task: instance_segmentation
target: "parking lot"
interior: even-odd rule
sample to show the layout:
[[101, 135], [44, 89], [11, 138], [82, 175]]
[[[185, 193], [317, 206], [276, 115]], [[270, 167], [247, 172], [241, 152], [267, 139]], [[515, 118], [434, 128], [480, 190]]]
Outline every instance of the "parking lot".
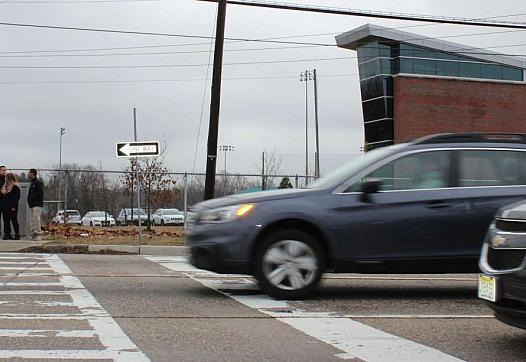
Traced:
[[312, 299], [304, 301], [277, 301], [262, 295], [251, 278], [242, 276], [219, 275], [194, 269], [183, 257], [10, 254], [0, 254], [3, 302], [0, 306], [0, 355], [4, 358], [39, 359], [52, 356], [57, 360], [83, 359], [90, 360], [150, 360], [154, 361], [217, 360], [241, 361], [254, 360], [310, 361], [333, 360], [429, 360], [508, 361], [523, 360], [526, 355], [526, 332], [502, 324], [494, 319], [491, 312], [476, 296], [476, 275], [361, 275], [351, 274], [327, 275], [319, 292]]

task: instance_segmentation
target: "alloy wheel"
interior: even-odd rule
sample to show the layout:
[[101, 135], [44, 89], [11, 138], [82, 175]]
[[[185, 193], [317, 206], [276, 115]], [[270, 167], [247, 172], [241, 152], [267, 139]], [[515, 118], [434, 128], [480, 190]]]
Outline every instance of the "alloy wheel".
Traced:
[[271, 245], [265, 252], [262, 259], [262, 270], [265, 277], [271, 285], [282, 290], [287, 290], [292, 291], [301, 289], [310, 285], [316, 278], [318, 274], [319, 262], [316, 252], [307, 244], [303, 242], [295, 240], [282, 240]]

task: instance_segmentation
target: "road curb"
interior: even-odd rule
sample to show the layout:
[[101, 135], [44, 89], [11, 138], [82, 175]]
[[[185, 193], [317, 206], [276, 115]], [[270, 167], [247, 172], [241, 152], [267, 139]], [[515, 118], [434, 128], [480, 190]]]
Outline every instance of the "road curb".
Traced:
[[0, 248], [0, 252], [15, 252], [38, 253], [78, 254], [119, 254], [142, 255], [167, 256], [187, 256], [187, 246], [161, 246], [139, 245], [100, 245], [78, 244], [34, 244], [22, 243], [18, 247], [11, 245], [7, 248]]
[[140, 246], [126, 245], [88, 245], [88, 250], [89, 252], [98, 253], [106, 251], [110, 251], [122, 253], [133, 254], [139, 254], [140, 252]]
[[188, 253], [188, 248], [185, 246], [157, 246], [141, 245], [139, 253], [142, 255], [168, 256], [186, 256]]

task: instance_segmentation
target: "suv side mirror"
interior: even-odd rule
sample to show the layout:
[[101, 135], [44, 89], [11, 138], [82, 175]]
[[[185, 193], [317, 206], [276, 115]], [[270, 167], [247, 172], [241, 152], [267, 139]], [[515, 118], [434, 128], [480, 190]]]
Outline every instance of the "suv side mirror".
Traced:
[[360, 200], [362, 202], [370, 202], [370, 195], [376, 193], [380, 191], [382, 183], [382, 181], [378, 179], [367, 179], [362, 183], [361, 188], [361, 192], [362, 194]]

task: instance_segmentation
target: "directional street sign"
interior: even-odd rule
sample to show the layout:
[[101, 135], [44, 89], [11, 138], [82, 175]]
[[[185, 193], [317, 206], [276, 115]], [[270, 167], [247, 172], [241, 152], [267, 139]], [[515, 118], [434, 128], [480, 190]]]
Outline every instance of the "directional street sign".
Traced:
[[160, 155], [160, 149], [159, 142], [154, 141], [152, 142], [121, 142], [116, 144], [117, 157], [152, 157]]

